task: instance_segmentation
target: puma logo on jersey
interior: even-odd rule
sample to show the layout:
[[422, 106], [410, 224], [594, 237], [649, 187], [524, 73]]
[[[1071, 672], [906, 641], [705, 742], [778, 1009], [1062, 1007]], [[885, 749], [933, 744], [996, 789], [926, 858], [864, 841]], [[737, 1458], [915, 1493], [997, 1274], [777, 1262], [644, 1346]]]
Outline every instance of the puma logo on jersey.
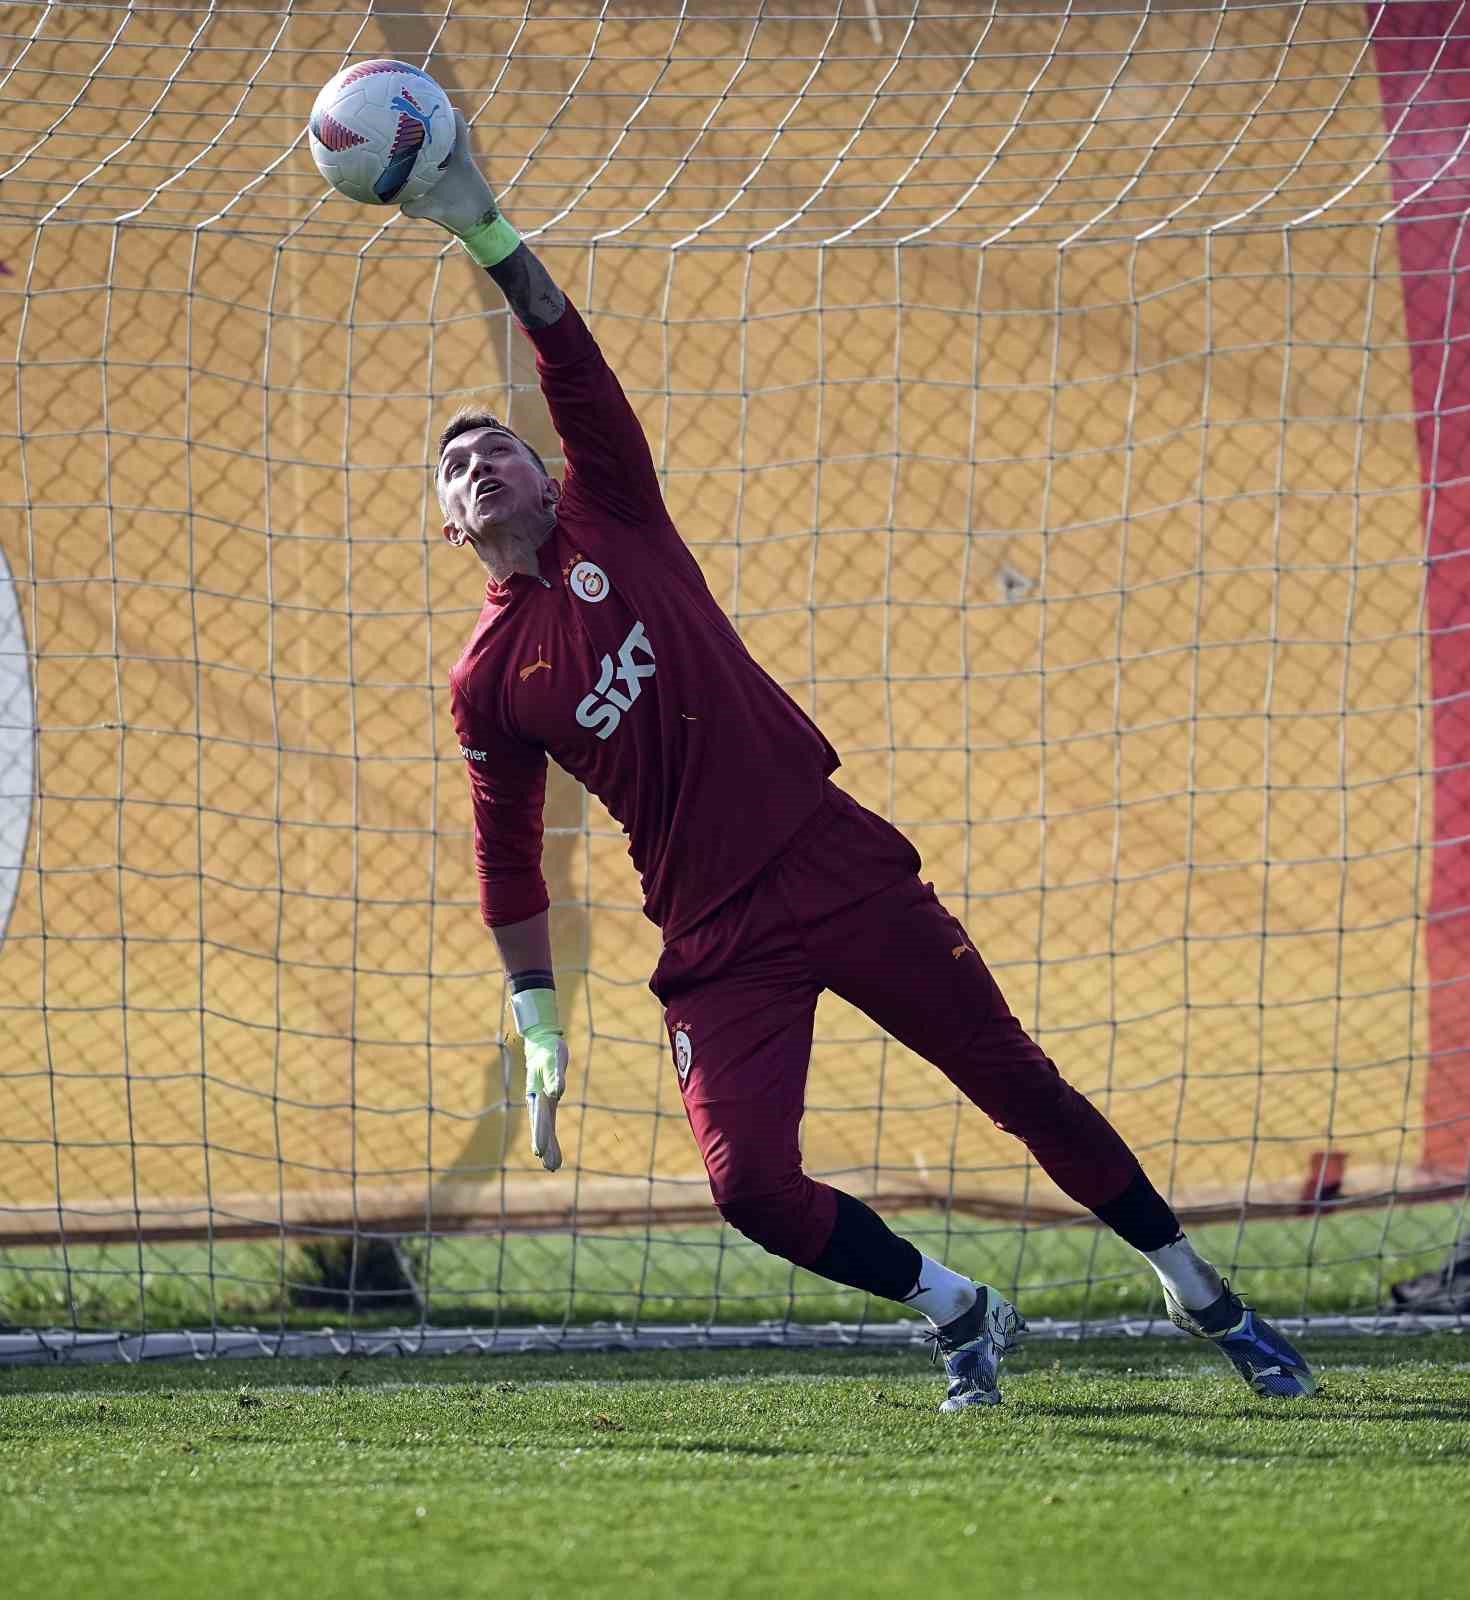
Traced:
[[520, 668], [518, 674], [521, 681], [526, 682], [537, 670], [551, 670], [551, 664], [542, 657], [540, 646], [538, 644], [538, 656], [536, 661]]
[[966, 943], [962, 943], [952, 948], [951, 953], [952, 958], [958, 959], [966, 953], [974, 954], [973, 948]]
[[[652, 677], [656, 670], [653, 652], [642, 623], [637, 621], [619, 646], [616, 663], [611, 655], [603, 654], [598, 682], [577, 706], [575, 715], [579, 724], [594, 731], [600, 740], [606, 740], [619, 726], [623, 713], [628, 712], [641, 693], [641, 680]], [[622, 687], [614, 687], [615, 676]], [[640, 654], [647, 660], [636, 659]]]

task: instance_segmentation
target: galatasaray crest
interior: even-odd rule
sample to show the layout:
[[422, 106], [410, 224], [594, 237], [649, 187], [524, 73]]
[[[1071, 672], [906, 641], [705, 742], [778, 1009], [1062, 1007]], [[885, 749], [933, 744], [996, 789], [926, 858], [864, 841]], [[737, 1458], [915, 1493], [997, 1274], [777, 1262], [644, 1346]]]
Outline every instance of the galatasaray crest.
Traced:
[[590, 561], [581, 558], [571, 569], [567, 578], [573, 593], [580, 599], [591, 604], [599, 603], [606, 599], [610, 591], [610, 584], [604, 569]]

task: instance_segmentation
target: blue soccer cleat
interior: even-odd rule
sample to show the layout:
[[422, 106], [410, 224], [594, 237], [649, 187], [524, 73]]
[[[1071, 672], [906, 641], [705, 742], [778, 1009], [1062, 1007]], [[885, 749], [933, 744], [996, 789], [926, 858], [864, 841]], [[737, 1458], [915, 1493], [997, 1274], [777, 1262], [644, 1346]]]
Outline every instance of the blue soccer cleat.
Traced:
[[926, 1335], [933, 1341], [936, 1360], [942, 1354], [949, 1381], [947, 1395], [938, 1408], [942, 1413], [955, 1413], [974, 1406], [994, 1406], [1003, 1400], [997, 1383], [1000, 1361], [1013, 1349], [1027, 1326], [1016, 1307], [987, 1285], [977, 1284], [977, 1300], [964, 1315]]
[[[1186, 1312], [1165, 1290], [1166, 1305], [1172, 1321], [1184, 1331], [1214, 1343], [1256, 1394], [1266, 1398], [1304, 1398], [1315, 1393], [1317, 1382], [1306, 1360], [1279, 1331], [1231, 1292], [1225, 1280], [1220, 1302], [1201, 1313]], [[1201, 1317], [1215, 1327], [1202, 1326]]]

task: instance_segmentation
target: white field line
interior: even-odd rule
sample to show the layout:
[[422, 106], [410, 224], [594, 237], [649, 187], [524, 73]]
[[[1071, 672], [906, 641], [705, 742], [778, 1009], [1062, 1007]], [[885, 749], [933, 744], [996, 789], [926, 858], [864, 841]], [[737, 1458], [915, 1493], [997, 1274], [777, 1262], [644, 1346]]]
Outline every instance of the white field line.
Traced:
[[[102, 1361], [256, 1358], [266, 1356], [341, 1358], [373, 1356], [462, 1355], [766, 1348], [808, 1349], [905, 1347], [921, 1342], [923, 1324], [866, 1325], [759, 1325], [720, 1327], [625, 1327], [604, 1324], [578, 1328], [454, 1329], [427, 1328], [338, 1333], [329, 1331], [275, 1333], [247, 1330], [150, 1333], [145, 1335], [76, 1333], [70, 1330], [0, 1336], [0, 1365], [74, 1364]], [[1470, 1332], [1470, 1319], [1453, 1317], [1322, 1316], [1272, 1319], [1285, 1333], [1310, 1336], [1401, 1335], [1436, 1332]], [[1184, 1337], [1166, 1321], [1156, 1318], [1084, 1323], [1038, 1319], [1030, 1326], [1033, 1337], [1081, 1341], [1106, 1337]]]

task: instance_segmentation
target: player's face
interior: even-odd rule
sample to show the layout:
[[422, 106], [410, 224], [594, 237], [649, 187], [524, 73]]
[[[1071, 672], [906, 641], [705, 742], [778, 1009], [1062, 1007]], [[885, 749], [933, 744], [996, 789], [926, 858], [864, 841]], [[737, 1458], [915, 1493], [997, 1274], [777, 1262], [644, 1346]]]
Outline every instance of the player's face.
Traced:
[[456, 436], [445, 450], [439, 465], [439, 480], [446, 519], [445, 534], [453, 541], [475, 544], [520, 529], [556, 504], [557, 486], [542, 471], [517, 438], [502, 430], [487, 427]]

